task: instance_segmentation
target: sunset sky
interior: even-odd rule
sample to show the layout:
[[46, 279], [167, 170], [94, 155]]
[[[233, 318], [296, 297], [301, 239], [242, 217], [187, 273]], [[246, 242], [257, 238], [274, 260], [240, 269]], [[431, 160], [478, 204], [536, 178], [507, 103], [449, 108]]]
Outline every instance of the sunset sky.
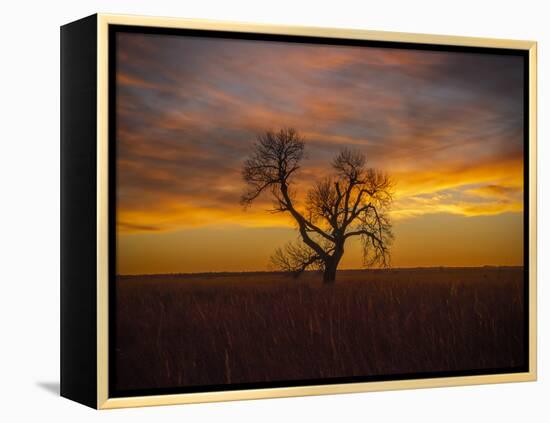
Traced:
[[[257, 135], [266, 130], [292, 126], [306, 138], [306, 155], [295, 187], [301, 200], [313, 182], [329, 172], [331, 160], [343, 146], [365, 152], [369, 165], [388, 172], [396, 182], [395, 200], [391, 214], [395, 233], [391, 263], [394, 267], [441, 266], [521, 265], [523, 252], [523, 58], [517, 56], [356, 47], [125, 33], [117, 33], [117, 140], [117, 270], [118, 274], [268, 270], [270, 254], [288, 241], [298, 239], [296, 230], [288, 216], [266, 212], [273, 205], [269, 196], [262, 197], [247, 211], [238, 203], [245, 186], [239, 173]], [[360, 268], [362, 263], [360, 244], [351, 242], [339, 268]]]

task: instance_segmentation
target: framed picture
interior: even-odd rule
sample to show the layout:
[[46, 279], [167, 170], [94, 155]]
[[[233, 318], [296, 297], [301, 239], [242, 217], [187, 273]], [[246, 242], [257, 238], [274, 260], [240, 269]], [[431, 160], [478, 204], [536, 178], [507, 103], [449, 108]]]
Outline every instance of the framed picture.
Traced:
[[286, 27], [115, 15], [94, 15], [61, 27], [61, 395], [95, 408], [105, 408], [536, 380], [536, 42], [301, 27]]

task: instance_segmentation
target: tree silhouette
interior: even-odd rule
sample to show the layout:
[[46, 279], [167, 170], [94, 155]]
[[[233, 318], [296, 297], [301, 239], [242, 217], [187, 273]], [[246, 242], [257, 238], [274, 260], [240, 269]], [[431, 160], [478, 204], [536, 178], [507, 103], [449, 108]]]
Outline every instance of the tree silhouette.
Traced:
[[264, 192], [269, 192], [274, 200], [273, 213], [289, 213], [297, 224], [300, 236], [299, 240], [276, 250], [271, 260], [277, 267], [298, 276], [309, 267], [322, 270], [324, 283], [334, 283], [336, 276], [336, 270], [343, 256], [346, 241], [352, 237], [361, 237], [364, 265], [369, 266], [376, 264], [388, 266], [389, 248], [392, 239], [391, 224], [386, 213], [392, 203], [393, 185], [387, 174], [366, 167], [366, 157], [362, 152], [342, 149], [332, 162], [332, 175], [317, 182], [309, 191], [302, 209], [297, 208], [293, 186], [294, 180], [304, 155], [304, 139], [292, 127], [276, 131], [268, 131], [258, 137], [251, 153], [245, 162], [242, 171], [242, 176], [247, 185], [247, 190], [240, 201], [247, 207]]

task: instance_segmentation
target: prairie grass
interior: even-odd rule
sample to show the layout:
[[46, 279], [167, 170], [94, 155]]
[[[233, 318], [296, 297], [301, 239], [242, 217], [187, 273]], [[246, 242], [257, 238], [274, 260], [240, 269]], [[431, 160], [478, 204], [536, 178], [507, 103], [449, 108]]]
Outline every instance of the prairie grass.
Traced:
[[523, 268], [485, 267], [481, 268], [447, 268], [339, 271], [336, 284], [329, 286], [323, 285], [319, 274], [311, 272], [297, 280], [275, 273], [127, 276], [117, 277], [116, 296], [115, 388], [120, 390], [300, 380], [339, 377], [368, 376], [517, 367], [524, 364]]

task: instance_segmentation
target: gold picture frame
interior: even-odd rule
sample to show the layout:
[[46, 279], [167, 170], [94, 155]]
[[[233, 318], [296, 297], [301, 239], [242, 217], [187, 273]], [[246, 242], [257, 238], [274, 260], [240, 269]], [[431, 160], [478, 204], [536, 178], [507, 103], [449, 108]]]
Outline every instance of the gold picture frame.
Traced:
[[[75, 370], [76, 366], [67, 365], [66, 370], [62, 370], [62, 395], [99, 409], [208, 402], [268, 398], [440, 387], [530, 381], [535, 381], [537, 377], [537, 332], [536, 259], [537, 247], [536, 236], [537, 202], [536, 198], [537, 158], [536, 152], [537, 108], [537, 44], [533, 41], [526, 41], [362, 30], [255, 24], [204, 20], [103, 14], [96, 14], [89, 24], [91, 45], [96, 45], [96, 88], [94, 92], [96, 104], [95, 137], [96, 170], [94, 177], [96, 186], [95, 193], [96, 210], [94, 216], [96, 233], [95, 248], [95, 308], [85, 320], [95, 319], [95, 354], [91, 356], [87, 365], [94, 370], [96, 384], [95, 389], [74, 388], [79, 377]], [[176, 394], [118, 397], [109, 397], [109, 261], [109, 164], [108, 160], [109, 146], [109, 25], [221, 31], [245, 33], [373, 41], [522, 50], [528, 53], [529, 71], [528, 92], [529, 104], [529, 151], [528, 163], [529, 171], [529, 273], [528, 288], [529, 320], [528, 324], [529, 371], [516, 373], [445, 377], [320, 385], [265, 388]], [[65, 330], [67, 350], [62, 349], [62, 358], [77, 353], [72, 346], [77, 341], [69, 338], [76, 333], [63, 327], [63, 312], [68, 319], [76, 319], [62, 304], [62, 343]], [[69, 110], [64, 116], [62, 108], [62, 117], [67, 123], [71, 118]], [[71, 28], [76, 28], [78, 22], [66, 25], [67, 34]], [[87, 390], [86, 394], [73, 394], [73, 390]], [[66, 301], [78, 301], [68, 293]], [[95, 402], [92, 396], [91, 391], [95, 391]], [[71, 282], [67, 279], [65, 287]]]

